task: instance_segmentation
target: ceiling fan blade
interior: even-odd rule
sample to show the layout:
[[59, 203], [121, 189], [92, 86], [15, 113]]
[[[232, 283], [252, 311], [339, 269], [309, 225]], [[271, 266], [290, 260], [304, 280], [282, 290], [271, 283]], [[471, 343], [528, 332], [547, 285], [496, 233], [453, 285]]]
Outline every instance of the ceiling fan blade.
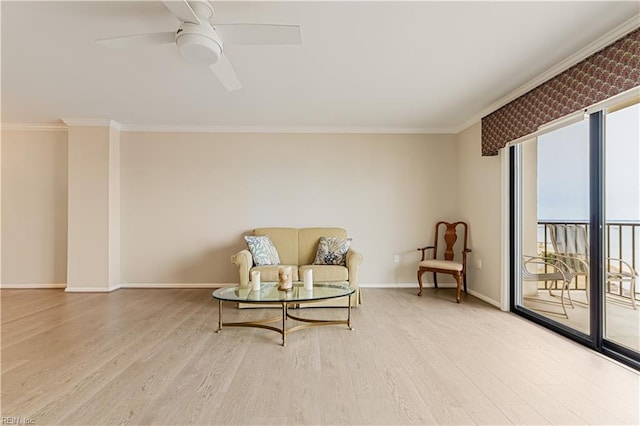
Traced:
[[127, 36], [97, 40], [96, 42], [108, 48], [117, 49], [144, 47], [168, 44], [175, 44], [175, 32], [162, 32], [160, 33], [153, 33]]
[[192, 8], [186, 0], [179, 0], [177, 1], [163, 1], [164, 5], [169, 9], [171, 13], [177, 17], [181, 22], [187, 22], [191, 23], [200, 24], [200, 20]]
[[243, 88], [232, 66], [227, 57], [223, 54], [218, 61], [214, 64], [210, 66], [210, 68], [218, 78], [224, 87], [229, 91], [233, 91]]
[[264, 45], [297, 45], [302, 44], [301, 26], [297, 25], [261, 24], [239, 23], [237, 24], [213, 24], [214, 28], [223, 40], [225, 44]]

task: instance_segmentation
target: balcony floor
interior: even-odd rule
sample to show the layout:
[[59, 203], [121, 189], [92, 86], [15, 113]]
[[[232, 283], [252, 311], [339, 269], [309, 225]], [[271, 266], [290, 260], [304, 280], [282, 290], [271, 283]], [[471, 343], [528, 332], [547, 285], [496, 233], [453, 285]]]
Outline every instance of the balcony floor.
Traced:
[[[565, 302], [568, 318], [563, 316], [559, 295], [560, 291], [554, 291], [555, 296], [549, 296], [548, 291], [540, 289], [537, 296], [528, 296], [524, 301], [524, 306], [560, 323], [585, 333], [589, 334], [589, 312], [585, 290], [571, 290], [574, 308], [570, 307], [568, 301]], [[605, 337], [609, 340], [636, 351], [640, 351], [640, 303], [637, 302], [639, 309], [634, 310], [631, 305], [630, 299], [613, 296], [608, 296], [605, 308], [605, 322], [606, 326]]]

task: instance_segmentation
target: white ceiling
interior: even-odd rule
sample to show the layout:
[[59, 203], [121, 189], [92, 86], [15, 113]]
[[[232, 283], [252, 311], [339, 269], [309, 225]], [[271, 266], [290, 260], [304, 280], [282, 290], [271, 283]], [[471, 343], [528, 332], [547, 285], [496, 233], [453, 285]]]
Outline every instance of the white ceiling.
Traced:
[[1, 79], [2, 123], [60, 124], [60, 119], [110, 119], [132, 129], [205, 129], [227, 131], [353, 131], [446, 132], [459, 131], [551, 69], [616, 28], [635, 26], [640, 8], [639, 1], [613, 2], [358, 2], [349, 1], [250, 2], [238, 1], [214, 2], [217, 23], [258, 22], [302, 25], [302, 46], [224, 46], [244, 88], [228, 93], [209, 70], [184, 62], [173, 45], [127, 51], [107, 49], [93, 42], [97, 39], [177, 29], [178, 21], [161, 2], [96, 1], [51, 2], [1, 1]]

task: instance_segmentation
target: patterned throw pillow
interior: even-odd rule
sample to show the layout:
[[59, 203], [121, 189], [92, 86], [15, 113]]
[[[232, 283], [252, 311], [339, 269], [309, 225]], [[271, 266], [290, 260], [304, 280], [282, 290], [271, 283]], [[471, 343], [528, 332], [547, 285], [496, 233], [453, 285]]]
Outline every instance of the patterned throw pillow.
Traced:
[[244, 236], [245, 239], [248, 245], [249, 250], [252, 255], [255, 266], [276, 265], [281, 264], [277, 250], [269, 236]]
[[320, 265], [339, 265], [346, 266], [346, 254], [350, 246], [351, 238], [346, 239], [335, 237], [320, 237], [316, 257], [313, 264]]

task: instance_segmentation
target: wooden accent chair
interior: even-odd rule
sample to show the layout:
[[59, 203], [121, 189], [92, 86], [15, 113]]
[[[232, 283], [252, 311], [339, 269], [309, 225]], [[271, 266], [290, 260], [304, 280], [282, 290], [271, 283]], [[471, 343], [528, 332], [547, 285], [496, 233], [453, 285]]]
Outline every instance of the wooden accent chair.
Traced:
[[[466, 266], [466, 260], [467, 254], [472, 251], [467, 247], [468, 237], [468, 225], [464, 222], [459, 221], [454, 223], [450, 223], [443, 221], [439, 221], [435, 226], [435, 232], [434, 245], [418, 248], [422, 253], [417, 276], [420, 289], [418, 295], [421, 296], [423, 290], [422, 275], [426, 272], [433, 272], [434, 286], [438, 287], [436, 273], [451, 274], [457, 281], [456, 302], [460, 303], [461, 288], [464, 283], [464, 292], [467, 293]], [[459, 233], [462, 238], [461, 256], [455, 257], [454, 247], [458, 241]], [[433, 254], [431, 259], [426, 259], [426, 251], [431, 249]]]

